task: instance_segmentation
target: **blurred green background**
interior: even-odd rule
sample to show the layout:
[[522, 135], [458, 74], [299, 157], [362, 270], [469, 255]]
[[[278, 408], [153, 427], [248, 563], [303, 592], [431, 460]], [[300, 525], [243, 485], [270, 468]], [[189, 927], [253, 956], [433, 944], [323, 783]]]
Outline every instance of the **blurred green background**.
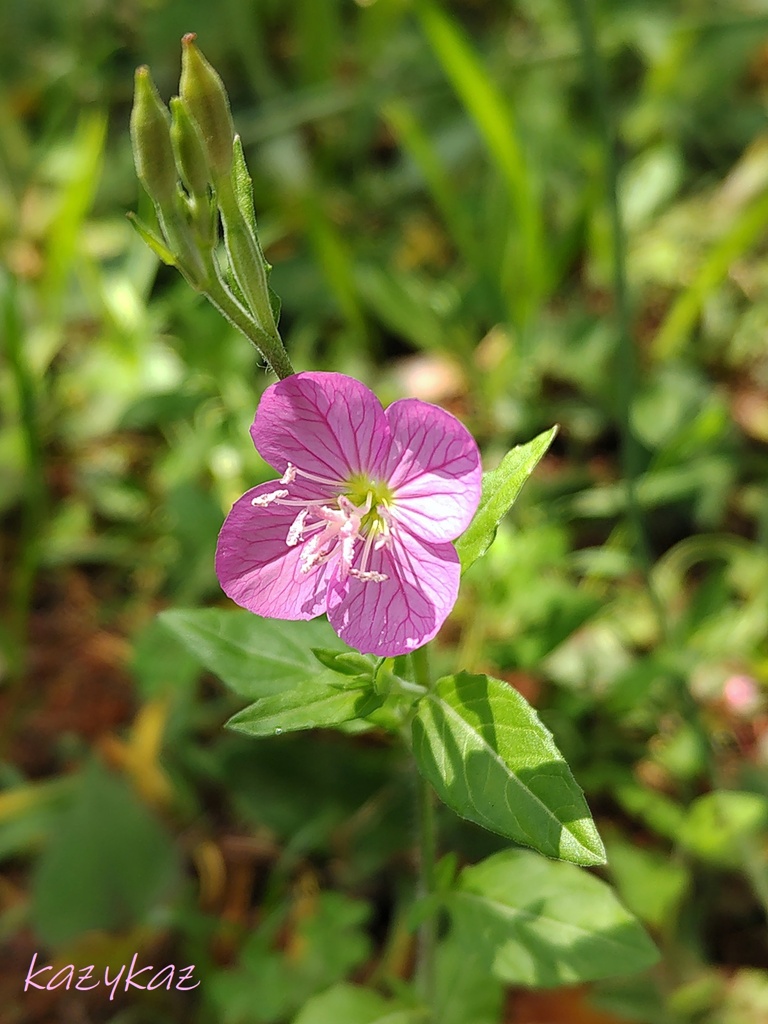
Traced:
[[[507, 1023], [755, 1024], [768, 1018], [768, 202], [768, 3], [762, 0], [602, 0], [594, 5], [599, 57], [585, 63], [577, 0], [221, 0], [216, 6], [197, 0], [5, 0], [0, 9], [0, 850], [0, 1021], [284, 1023], [309, 995], [344, 977], [373, 981], [408, 977], [413, 854], [411, 794], [403, 761], [381, 737], [326, 734], [251, 743], [220, 728], [238, 704], [153, 621], [159, 609], [223, 603], [212, 565], [217, 531], [234, 497], [273, 474], [253, 450], [247, 431], [266, 379], [246, 342], [140, 243], [124, 214], [152, 215], [133, 174], [128, 128], [135, 65], [148, 63], [165, 100], [177, 90], [180, 35], [191, 30], [226, 82], [252, 174], [261, 235], [283, 306], [281, 330], [297, 369], [332, 369], [360, 376], [387, 401], [409, 394], [445, 405], [474, 430], [489, 468], [512, 446], [557, 422], [562, 430], [487, 557], [467, 574], [458, 606], [442, 633], [436, 661], [506, 678], [537, 706], [587, 794], [610, 851], [606, 876], [659, 942], [663, 964], [644, 977], [546, 995], [493, 991]], [[138, 950], [142, 963], [196, 965], [194, 993], [21, 992], [33, 951], [41, 963], [122, 965]], [[470, 862], [502, 844], [444, 812], [443, 845]], [[616, 247], [612, 174], [626, 232]], [[455, 1024], [490, 1024], [503, 1018], [495, 1010]], [[605, 114], [616, 126], [615, 161]], [[626, 266], [625, 302], [615, 274]]]

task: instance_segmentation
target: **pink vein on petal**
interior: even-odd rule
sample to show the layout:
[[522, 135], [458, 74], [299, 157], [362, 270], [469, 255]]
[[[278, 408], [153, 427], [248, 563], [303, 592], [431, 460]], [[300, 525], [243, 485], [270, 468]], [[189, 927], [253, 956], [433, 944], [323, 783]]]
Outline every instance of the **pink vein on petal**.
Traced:
[[439, 407], [414, 399], [405, 399], [392, 403], [385, 412], [392, 435], [392, 442], [384, 472], [395, 495], [393, 515], [416, 536], [435, 541], [454, 540], [467, 528], [480, 500], [482, 471], [478, 448], [469, 431], [453, 416]]
[[344, 585], [333, 579], [329, 586], [328, 615], [331, 625], [345, 642], [359, 650], [385, 657], [403, 654], [419, 647], [435, 636], [454, 605], [458, 592], [460, 569], [458, 556], [450, 543], [431, 543], [417, 538], [400, 529], [388, 547], [373, 552], [369, 567], [388, 576], [383, 582], [364, 582], [350, 577]]
[[323, 565], [307, 573], [301, 573], [301, 546], [286, 546], [286, 537], [296, 514], [296, 508], [264, 507], [252, 506], [252, 498], [275, 492], [277, 481], [270, 481], [248, 491], [234, 505], [226, 518], [219, 535], [216, 556], [216, 572], [224, 592], [238, 604], [261, 616], [288, 619], [310, 619], [326, 611], [327, 591], [331, 567]]
[[306, 372], [293, 375], [270, 386], [262, 396], [251, 431], [255, 446], [264, 459], [279, 472], [284, 472], [289, 462], [302, 471], [337, 480], [345, 480], [353, 473], [376, 473], [389, 442], [389, 430], [383, 409], [376, 396], [360, 382], [334, 373]]

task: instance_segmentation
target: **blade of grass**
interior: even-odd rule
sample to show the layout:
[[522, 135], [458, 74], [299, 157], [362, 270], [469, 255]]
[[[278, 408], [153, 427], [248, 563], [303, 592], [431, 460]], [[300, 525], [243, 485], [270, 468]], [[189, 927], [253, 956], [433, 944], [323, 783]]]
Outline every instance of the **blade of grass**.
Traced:
[[323, 82], [332, 77], [333, 65], [339, 51], [340, 41], [342, 35], [338, 0], [299, 0], [295, 4], [294, 29], [298, 43], [298, 60], [301, 78], [304, 83]]
[[9, 275], [0, 278], [3, 337], [12, 378], [15, 388], [27, 463], [23, 513], [18, 541], [18, 557], [12, 573], [6, 622], [9, 636], [10, 690], [0, 737], [0, 760], [13, 730], [24, 670], [29, 616], [34, 582], [40, 559], [41, 536], [46, 517], [47, 494], [36, 382], [25, 355], [23, 323], [15, 280]]
[[477, 266], [483, 261], [461, 198], [452, 183], [435, 148], [408, 106], [400, 101], [392, 101], [382, 106], [382, 115], [400, 144], [420, 170], [435, 204], [440, 212], [454, 242], [465, 261], [471, 266]]
[[707, 297], [725, 280], [733, 263], [747, 252], [764, 234], [768, 225], [768, 190], [747, 206], [713, 247], [697, 271], [689, 285], [678, 297], [667, 314], [653, 341], [652, 354], [656, 360], [666, 360], [679, 355], [686, 343]]
[[547, 291], [548, 281], [545, 240], [540, 203], [527, 166], [514, 114], [509, 104], [487, 73], [477, 55], [451, 18], [429, 0], [420, 0], [416, 8], [424, 31], [447, 76], [482, 136], [490, 156], [504, 179], [520, 233], [520, 247], [514, 254], [514, 267], [507, 258], [502, 287], [509, 290], [516, 319], [521, 326], [528, 322]]
[[82, 226], [92, 204], [99, 181], [106, 138], [107, 119], [104, 113], [91, 111], [81, 116], [75, 135], [71, 157], [71, 175], [61, 195], [58, 212], [51, 225], [48, 238], [46, 269], [42, 291], [47, 300], [49, 316], [57, 320], [71, 268], [74, 263]]
[[616, 394], [616, 412], [621, 438], [621, 455], [626, 495], [628, 520], [634, 534], [635, 555], [642, 571], [649, 597], [653, 605], [660, 637], [666, 638], [667, 628], [664, 610], [652, 579], [652, 560], [643, 514], [637, 492], [637, 483], [641, 468], [642, 450], [632, 428], [631, 410], [638, 383], [638, 367], [632, 332], [632, 318], [626, 272], [626, 240], [619, 194], [619, 165], [608, 83], [599, 50], [590, 0], [570, 0], [581, 43], [585, 73], [598, 119], [604, 154], [604, 169], [606, 196], [612, 236], [614, 311], [616, 326], [616, 346], [614, 362], [614, 375]]
[[354, 268], [352, 255], [341, 235], [324, 209], [319, 196], [309, 193], [305, 197], [304, 207], [307, 220], [307, 227], [310, 241], [315, 251], [319, 265], [325, 276], [330, 291], [351, 327], [361, 340], [368, 336], [365, 315], [358, 297], [354, 276]]

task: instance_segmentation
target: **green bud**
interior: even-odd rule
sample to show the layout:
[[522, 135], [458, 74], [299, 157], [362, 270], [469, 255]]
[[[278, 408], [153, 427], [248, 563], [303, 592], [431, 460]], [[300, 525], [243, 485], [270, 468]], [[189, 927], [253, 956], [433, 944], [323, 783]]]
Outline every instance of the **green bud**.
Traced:
[[135, 91], [130, 127], [135, 163], [137, 174], [147, 192], [154, 202], [161, 204], [171, 201], [176, 192], [178, 178], [171, 145], [168, 111], [162, 102], [152, 81], [149, 69], [143, 65], [135, 72]]
[[189, 113], [199, 128], [215, 183], [217, 178], [229, 176], [232, 167], [234, 130], [227, 94], [220, 76], [203, 56], [195, 44], [195, 34], [189, 33], [182, 38], [182, 70], [180, 84], [180, 95]]
[[344, 676], [372, 676], [374, 664], [369, 657], [352, 651], [340, 651], [318, 648], [311, 648], [313, 655], [326, 667]]
[[171, 121], [170, 136], [177, 167], [187, 191], [194, 197], [207, 197], [210, 178], [210, 170], [205, 149], [198, 128], [190, 116], [183, 101], [177, 97], [170, 99]]

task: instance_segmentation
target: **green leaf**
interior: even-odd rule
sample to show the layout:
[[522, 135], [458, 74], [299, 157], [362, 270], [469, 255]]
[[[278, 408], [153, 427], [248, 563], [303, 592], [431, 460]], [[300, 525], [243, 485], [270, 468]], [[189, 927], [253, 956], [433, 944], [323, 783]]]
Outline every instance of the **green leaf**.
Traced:
[[403, 1009], [369, 989], [347, 984], [339, 984], [309, 1000], [295, 1019], [293, 1024], [362, 1024], [416, 1024], [427, 1021], [425, 1013], [419, 1011]]
[[124, 930], [146, 921], [151, 913], [157, 913], [159, 901], [168, 896], [178, 876], [178, 859], [169, 834], [139, 800], [125, 781], [102, 768], [95, 760], [79, 780], [79, 791], [60, 819], [39, 861], [33, 884], [32, 918], [39, 936], [47, 945], [60, 945], [90, 930]]
[[627, 907], [649, 926], [662, 929], [675, 921], [682, 900], [691, 882], [691, 873], [687, 865], [665, 853], [641, 847], [616, 835], [607, 839], [608, 859], [612, 878], [618, 891]]
[[[305, 895], [291, 907], [285, 905], [267, 917], [251, 935], [242, 950], [237, 969], [218, 971], [209, 982], [207, 992], [212, 997], [217, 1024], [276, 1024], [290, 1018], [314, 996], [342, 982], [344, 978], [369, 960], [372, 950], [367, 924], [371, 909], [368, 903], [347, 898], [340, 893], [327, 891], [309, 896]], [[292, 936], [290, 956], [276, 948], [281, 927], [290, 929]], [[341, 1016], [335, 1019], [345, 1024], [349, 1018]]]
[[129, 212], [127, 217], [133, 228], [146, 244], [162, 262], [169, 266], [176, 266], [177, 262], [175, 257], [169, 248], [133, 213]]
[[703, 860], [725, 867], [740, 868], [755, 855], [755, 840], [764, 836], [768, 823], [768, 799], [761, 794], [741, 791], [716, 791], [700, 797], [692, 803], [678, 833], [679, 842], [688, 850]]
[[31, 783], [27, 782], [0, 791], [0, 862], [36, 851], [45, 844], [71, 806], [73, 793], [73, 784], [79, 780], [66, 776], [48, 781]]
[[313, 648], [312, 653], [322, 665], [336, 673], [347, 676], [360, 676], [372, 682], [377, 660], [370, 656], [361, 654], [355, 651], [348, 651], [328, 650], [320, 648]]
[[652, 356], [657, 360], [668, 360], [679, 356], [684, 349], [690, 333], [706, 301], [726, 279], [731, 267], [757, 244], [768, 222], [768, 192], [762, 191], [736, 216], [731, 216], [725, 221], [727, 228], [713, 245], [700, 267], [693, 273], [687, 287], [671, 306], [652, 343]]
[[[240, 136], [236, 135], [234, 140], [233, 155], [232, 181], [238, 206], [243, 217], [252, 233], [264, 266], [268, 281], [272, 267], [265, 258], [260, 242], [253, 198], [253, 183], [247, 168]], [[278, 325], [281, 311], [281, 299], [268, 284], [268, 294], [270, 305], [276, 326]], [[230, 274], [230, 285], [247, 308], [247, 303], [242, 295], [242, 291], [234, 278], [234, 274]]]
[[[253, 196], [253, 183], [247, 168], [240, 136], [236, 135], [234, 139], [233, 154], [232, 181], [237, 202], [240, 211], [248, 226], [253, 233], [254, 237], [258, 238], [258, 233]], [[265, 261], [265, 269], [272, 269]]]
[[130, 667], [142, 698], [151, 699], [170, 694], [180, 693], [193, 694], [200, 673], [198, 660], [175, 635], [171, 635], [160, 619], [154, 618], [136, 634], [133, 640], [133, 654]]
[[239, 695], [252, 700], [282, 692], [317, 678], [319, 669], [311, 648], [329, 648], [344, 651], [349, 650], [338, 638], [326, 621], [319, 619], [305, 622], [279, 621], [262, 618], [240, 609], [206, 609], [185, 611], [175, 609], [161, 613], [160, 620], [199, 660], [204, 667], [216, 675]]
[[439, 680], [435, 688], [420, 701], [413, 725], [413, 749], [419, 768], [445, 802], [461, 816], [547, 855], [587, 866], [605, 863], [604, 849], [582, 793], [550, 734], [521, 695], [509, 685], [496, 679], [464, 672]]
[[506, 983], [536, 987], [555, 987], [644, 970], [658, 960], [657, 950], [640, 925], [619, 902], [607, 883], [571, 865], [551, 862], [524, 850], [508, 850], [494, 855], [483, 862], [465, 869], [448, 903], [454, 929], [463, 946], [476, 950], [491, 966], [493, 975]]
[[462, 941], [468, 938], [455, 929], [438, 945], [436, 960], [436, 1019], [442, 1024], [497, 1024], [502, 1019], [503, 987], [500, 981], [489, 974], [489, 961], [472, 941]]
[[321, 727], [330, 727], [357, 718], [362, 718], [382, 704], [384, 699], [371, 692], [370, 686], [342, 689], [324, 684], [309, 684], [269, 697], [265, 697], [234, 715], [227, 723], [228, 727], [252, 736], [269, 736], [289, 732]]
[[508, 452], [497, 469], [484, 474], [481, 500], [476, 514], [467, 530], [456, 542], [456, 548], [460, 558], [463, 572], [487, 551], [493, 542], [499, 523], [516, 500], [524, 484], [548, 449], [557, 433], [558, 427], [554, 426], [526, 444], [518, 446]]

